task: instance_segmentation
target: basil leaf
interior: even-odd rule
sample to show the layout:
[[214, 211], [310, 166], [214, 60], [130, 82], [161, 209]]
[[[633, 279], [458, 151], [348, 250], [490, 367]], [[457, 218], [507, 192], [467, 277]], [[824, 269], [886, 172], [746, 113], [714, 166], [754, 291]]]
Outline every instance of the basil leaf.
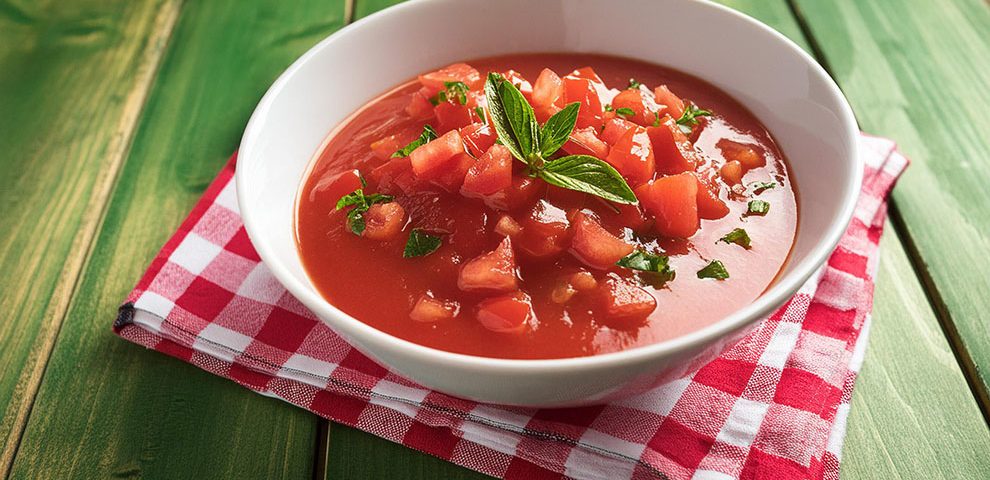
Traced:
[[714, 260], [697, 272], [697, 278], [702, 279], [711, 278], [719, 280], [729, 279], [729, 274], [722, 262], [718, 260]]
[[559, 187], [588, 193], [614, 202], [628, 204], [635, 204], [639, 201], [622, 176], [609, 164], [592, 156], [584, 155], [571, 155], [548, 162], [543, 170], [538, 172], [538, 176], [548, 183]]
[[635, 111], [633, 109], [626, 107], [621, 107], [623, 108], [616, 109], [615, 112], [618, 116], [620, 116], [624, 118], [627, 118], [635, 115]]
[[401, 158], [409, 156], [415, 149], [435, 139], [439, 136], [435, 129], [428, 124], [424, 126], [423, 131], [419, 137], [408, 144], [404, 147], [393, 153], [390, 158]]
[[646, 272], [663, 273], [667, 273], [674, 274], [668, 263], [669, 261], [669, 256], [655, 254], [641, 250], [637, 250], [619, 260], [615, 265], [627, 268]]
[[514, 157], [526, 163], [525, 156], [522, 151], [520, 144], [514, 135], [511, 124], [500, 97], [500, 84], [504, 82], [501, 76], [496, 73], [491, 72], [488, 75], [484, 89], [490, 116], [498, 137], [498, 141], [506, 147]]
[[573, 102], [549, 118], [540, 131], [541, 154], [545, 159], [554, 153], [565, 143], [566, 143], [576, 124], [577, 117], [580, 106], [580, 102]]
[[769, 202], [761, 200], [752, 200], [748, 202], [748, 208], [746, 214], [748, 216], [750, 215], [763, 216], [767, 214], [769, 210], [770, 206]]
[[720, 242], [724, 242], [728, 244], [733, 243], [738, 245], [748, 250], [751, 248], [751, 240], [744, 228], [736, 228], [719, 239], [716, 243]]
[[403, 256], [405, 258], [419, 257], [428, 255], [436, 251], [441, 245], [442, 241], [440, 237], [424, 233], [419, 229], [413, 229], [411, 232], [404, 249]]
[[476, 114], [480, 119], [482, 122], [487, 124], [487, 119], [484, 112], [484, 108], [480, 106], [474, 108], [474, 110]]
[[363, 216], [371, 206], [377, 203], [388, 203], [394, 200], [391, 195], [377, 194], [365, 195], [363, 189], [359, 188], [352, 192], [341, 197], [336, 204], [336, 210], [340, 210], [349, 206], [353, 208], [347, 212], [347, 225], [350, 230], [357, 235], [361, 235], [365, 229], [366, 223]]
[[748, 185], [753, 191], [753, 195], [758, 195], [767, 190], [775, 188], [777, 186], [776, 182], [769, 181], [771, 182], [753, 182]]
[[499, 87], [499, 99], [509, 121], [513, 134], [519, 145], [520, 152], [525, 156], [521, 159], [528, 162], [529, 155], [540, 152], [539, 141], [540, 127], [536, 120], [534, 111], [532, 107], [518, 89], [510, 82], [503, 80]]
[[367, 209], [356, 208], [349, 211], [347, 215], [347, 226], [353, 233], [359, 236], [362, 235], [366, 227], [366, 222], [363, 216]]

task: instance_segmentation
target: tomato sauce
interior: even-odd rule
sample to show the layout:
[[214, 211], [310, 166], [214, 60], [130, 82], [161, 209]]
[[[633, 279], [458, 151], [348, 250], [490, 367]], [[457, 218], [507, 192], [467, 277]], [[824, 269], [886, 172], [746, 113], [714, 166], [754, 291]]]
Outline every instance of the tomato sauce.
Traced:
[[[608, 104], [633, 79], [652, 90], [662, 84], [677, 97], [711, 111], [689, 134], [699, 163], [696, 170], [715, 177], [713, 191], [729, 211], [718, 219], [700, 219], [700, 229], [686, 238], [666, 237], [648, 226], [632, 228], [642, 220], [626, 208], [587, 194], [552, 187], [535, 178], [510, 205], [500, 205], [437, 188], [388, 189], [405, 214], [394, 228], [401, 231], [390, 240], [374, 240], [349, 231], [345, 212], [334, 210], [339, 199], [359, 186], [352, 172], [357, 169], [367, 180], [366, 193], [386, 190], [370, 172], [387, 161], [373, 151], [373, 144], [392, 152], [416, 137], [428, 123], [444, 135], [455, 117], [424, 103], [419, 119], [410, 114], [411, 103], [423, 88], [418, 80], [406, 82], [365, 105], [331, 133], [300, 190], [296, 222], [298, 249], [312, 283], [328, 301], [355, 318], [385, 332], [419, 344], [453, 352], [499, 358], [559, 358], [593, 355], [647, 345], [676, 337], [711, 324], [756, 299], [773, 282], [788, 258], [796, 233], [798, 200], [782, 153], [760, 121], [743, 106], [709, 83], [669, 68], [623, 58], [583, 54], [528, 54], [480, 59], [467, 62], [481, 73], [514, 71], [532, 83], [546, 67], [563, 76], [576, 69], [590, 66], [608, 88], [599, 90], [602, 105]], [[469, 261], [497, 249], [512, 223], [525, 225], [527, 217], [573, 226], [579, 211], [612, 235], [634, 247], [668, 256], [676, 278], [662, 283], [653, 276], [622, 267], [594, 268], [566, 250], [539, 256], [549, 234], [532, 229], [512, 237], [519, 291], [510, 295], [525, 295], [533, 307], [522, 328], [502, 332], [484, 317], [490, 308], [513, 309], [512, 302], [493, 305], [491, 300], [502, 295], [459, 287], [459, 273]], [[625, 293], [599, 294], [604, 285], [630, 285], [637, 292], [647, 292], [656, 305], [639, 318], [610, 321], [603, 316], [600, 303]], [[403, 250], [413, 227], [439, 235], [443, 243], [434, 253], [421, 257], [403, 258]], [[731, 142], [751, 147], [766, 165], [740, 169], [725, 165], [738, 156]], [[699, 278], [696, 273], [717, 258], [730, 274], [728, 279]], [[718, 240], [737, 227], [745, 229], [752, 242], [750, 248]], [[413, 321], [410, 314], [424, 296], [440, 300], [411, 315], [420, 320], [424, 312], [441, 312], [436, 321]], [[750, 200], [763, 200], [771, 205], [766, 215], [746, 215]], [[471, 115], [479, 94], [473, 88], [464, 122], [484, 123]], [[523, 163], [512, 159], [514, 183], [527, 179]], [[469, 156], [458, 157], [468, 165], [485, 152], [466, 147]], [[775, 182], [775, 187], [756, 194], [752, 182]], [[578, 123], [594, 122], [583, 104]], [[381, 147], [381, 139], [396, 135], [392, 146]], [[454, 176], [459, 168], [450, 163], [444, 170]], [[635, 112], [641, 122], [651, 120], [645, 112]], [[505, 215], [516, 221], [497, 227]], [[597, 125], [591, 134], [603, 136], [605, 131]], [[656, 102], [671, 102], [658, 91]], [[590, 290], [577, 289], [588, 279]], [[563, 288], [570, 278], [575, 288]], [[567, 241], [575, 237], [568, 226]], [[581, 283], [572, 276], [581, 271]]]

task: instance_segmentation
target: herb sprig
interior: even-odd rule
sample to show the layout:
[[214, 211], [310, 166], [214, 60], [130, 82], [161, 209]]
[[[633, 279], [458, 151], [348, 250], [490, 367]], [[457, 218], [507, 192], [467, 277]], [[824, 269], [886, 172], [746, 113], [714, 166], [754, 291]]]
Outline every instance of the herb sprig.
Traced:
[[697, 277], [700, 279], [704, 279], [709, 278], [719, 280], [724, 280], [729, 278], [729, 273], [722, 262], [718, 260], [712, 260], [710, 263], [697, 272]]
[[[388, 203], [393, 201], [393, 197], [389, 195], [379, 194], [374, 194], [366, 195], [361, 187], [354, 191], [340, 198], [337, 203], [335, 209], [338, 211], [348, 207], [352, 207], [347, 213], [347, 227], [354, 234], [359, 236], [363, 234], [366, 226], [364, 215], [372, 205], [379, 203]], [[366, 184], [362, 178], [362, 185]]]
[[485, 86], [489, 112], [499, 140], [514, 157], [528, 166], [530, 176], [540, 178], [551, 185], [591, 194], [616, 203], [637, 204], [638, 200], [624, 178], [608, 163], [589, 155], [570, 155], [551, 160], [551, 156], [567, 141], [576, 124], [580, 104], [575, 102], [568, 105], [548, 119], [542, 128], [537, 121], [533, 109], [516, 87], [496, 73], [489, 73]]
[[401, 158], [409, 156], [415, 149], [433, 140], [438, 138], [439, 135], [433, 127], [428, 124], [424, 126], [423, 131], [418, 138], [414, 140], [402, 148], [392, 154], [390, 158]]
[[430, 99], [433, 105], [437, 105], [442, 102], [446, 102], [454, 98], [460, 105], [466, 105], [467, 101], [467, 93], [471, 90], [465, 83], [458, 81], [446, 81], [444, 84], [444, 89], [438, 92], [436, 96]]
[[669, 257], [665, 255], [659, 255], [641, 250], [637, 250], [619, 260], [615, 265], [639, 271], [641, 273], [641, 277], [648, 281], [656, 287], [661, 288], [667, 282], [674, 280], [676, 273], [669, 264]]
[[710, 116], [714, 113], [708, 110], [699, 108], [695, 103], [688, 103], [685, 107], [681, 117], [676, 120], [682, 132], [686, 134], [690, 134], [693, 127], [699, 123], [698, 117], [705, 116]]
[[408, 258], [425, 256], [434, 252], [440, 247], [442, 242], [440, 237], [428, 234], [419, 229], [414, 229], [411, 231], [403, 252], [403, 257]]
[[736, 244], [748, 250], [751, 248], [751, 239], [745, 229], [741, 228], [736, 228], [731, 231], [719, 239], [716, 243], [720, 242], [724, 242], [728, 244]]

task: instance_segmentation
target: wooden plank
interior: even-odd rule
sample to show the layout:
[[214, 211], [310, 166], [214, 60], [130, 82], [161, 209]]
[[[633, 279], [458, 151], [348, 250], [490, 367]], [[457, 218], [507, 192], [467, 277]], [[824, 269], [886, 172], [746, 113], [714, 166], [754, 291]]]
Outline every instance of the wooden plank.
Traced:
[[906, 227], [906, 240], [939, 314], [977, 388], [986, 416], [990, 411], [987, 388], [990, 383], [990, 330], [985, 319], [990, 308], [987, 277], [990, 266], [990, 195], [990, 90], [987, 86], [990, 70], [990, 9], [982, 0], [962, 0], [939, 2], [886, 0], [865, 2], [849, 0], [830, 2], [797, 0], [798, 12], [804, 17], [834, 75], [852, 103], [863, 129], [898, 139], [902, 150], [914, 161], [894, 195], [896, 207]]
[[254, 105], [279, 72], [308, 47], [342, 24], [343, 3], [313, 0], [286, 8], [276, 3], [227, 1], [189, 2], [183, 8], [98, 237], [56, 343], [11, 471], [11, 478], [303, 478], [313, 475], [317, 417], [279, 401], [254, 394], [230, 382], [158, 353], [148, 351], [114, 337], [109, 329], [116, 307], [234, 149]]
[[0, 3], [0, 152], [0, 210], [3, 220], [0, 230], [0, 308], [5, 319], [0, 326], [0, 478], [7, 472], [72, 292], [118, 172], [178, 10], [174, 1], [135, 2], [78, 0], [67, 6], [64, 2]]

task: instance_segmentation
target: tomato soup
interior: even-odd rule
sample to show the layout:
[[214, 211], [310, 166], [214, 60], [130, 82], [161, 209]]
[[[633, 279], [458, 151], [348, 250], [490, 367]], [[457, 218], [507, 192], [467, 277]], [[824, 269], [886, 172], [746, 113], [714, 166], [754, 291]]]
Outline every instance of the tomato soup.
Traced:
[[411, 342], [453, 352], [489, 357], [530, 359], [587, 356], [652, 344], [702, 328], [755, 300], [774, 280], [786, 262], [796, 234], [797, 198], [784, 156], [765, 127], [742, 105], [706, 81], [665, 67], [617, 57], [581, 54], [527, 54], [473, 60], [424, 73], [369, 102], [331, 132], [302, 186], [297, 207], [296, 230], [299, 253], [312, 283], [330, 303], [362, 322]]

